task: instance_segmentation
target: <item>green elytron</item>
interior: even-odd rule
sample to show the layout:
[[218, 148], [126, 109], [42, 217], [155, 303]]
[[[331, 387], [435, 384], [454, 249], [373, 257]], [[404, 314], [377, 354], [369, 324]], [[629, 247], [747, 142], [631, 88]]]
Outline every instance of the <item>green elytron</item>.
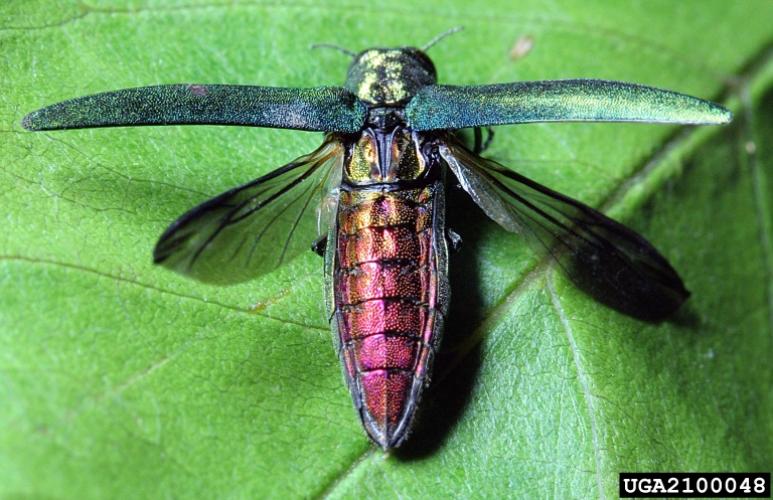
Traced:
[[[172, 223], [161, 236], [153, 254], [156, 263], [201, 280], [222, 283], [242, 281], [272, 270], [310, 245], [325, 258], [328, 309], [347, 383], [368, 436], [385, 449], [397, 447], [407, 438], [439, 344], [449, 301], [447, 247], [457, 247], [461, 239], [445, 225], [445, 186], [452, 175], [486, 214], [507, 230], [535, 236], [580, 283], [603, 300], [624, 311], [648, 319], [661, 319], [678, 308], [689, 295], [677, 273], [653, 246], [636, 233], [583, 204], [549, 189], [480, 156], [480, 127], [546, 121], [614, 121], [707, 124], [729, 123], [730, 112], [714, 103], [677, 93], [634, 84], [597, 80], [538, 81], [478, 86], [437, 85], [435, 67], [423, 49], [405, 47], [395, 49], [373, 48], [354, 55], [344, 86], [303, 89], [223, 85], [164, 85], [121, 90], [66, 101], [33, 112], [22, 121], [30, 131], [95, 127], [188, 124], [213, 124], [284, 128], [327, 133], [320, 148], [266, 175], [202, 203]], [[453, 133], [463, 128], [476, 128], [476, 147], [470, 151]]]

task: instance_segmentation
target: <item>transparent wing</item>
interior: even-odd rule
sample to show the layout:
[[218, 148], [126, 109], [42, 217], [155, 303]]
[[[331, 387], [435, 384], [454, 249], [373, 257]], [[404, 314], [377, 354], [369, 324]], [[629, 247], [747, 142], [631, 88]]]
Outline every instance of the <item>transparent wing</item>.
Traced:
[[318, 149], [249, 183], [222, 193], [187, 212], [169, 226], [159, 239], [154, 251], [154, 262], [170, 269], [206, 282], [225, 284], [245, 281], [272, 270], [303, 251], [309, 251], [315, 237], [326, 233], [331, 213], [330, 207], [337, 201], [336, 185], [340, 180], [344, 146], [331, 134]]
[[440, 147], [440, 153], [456, 176], [462, 186], [486, 214], [508, 231], [523, 233], [536, 237], [566, 271], [576, 284], [599, 300], [619, 310], [636, 317], [652, 321], [662, 320], [677, 309], [690, 296], [680, 277], [664, 257], [644, 238], [630, 229], [578, 201], [551, 190], [492, 161], [473, 154], [454, 138], [449, 138], [447, 144]]

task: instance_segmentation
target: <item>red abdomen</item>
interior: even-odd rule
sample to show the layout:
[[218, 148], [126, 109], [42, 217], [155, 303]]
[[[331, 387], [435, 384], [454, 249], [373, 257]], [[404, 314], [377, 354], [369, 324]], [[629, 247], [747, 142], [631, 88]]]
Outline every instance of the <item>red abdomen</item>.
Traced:
[[355, 404], [371, 437], [385, 448], [397, 447], [406, 437], [439, 340], [447, 301], [446, 264], [446, 247], [442, 230], [442, 185], [437, 182], [422, 188], [387, 191], [370, 189], [344, 191], [340, 194], [336, 232], [335, 263], [333, 267], [333, 321], [339, 336], [340, 355]]

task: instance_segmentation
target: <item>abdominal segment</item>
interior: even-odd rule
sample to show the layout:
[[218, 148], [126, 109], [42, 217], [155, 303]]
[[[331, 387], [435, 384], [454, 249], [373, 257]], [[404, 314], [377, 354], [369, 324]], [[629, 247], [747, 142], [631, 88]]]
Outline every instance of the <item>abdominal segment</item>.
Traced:
[[446, 302], [445, 243], [437, 227], [442, 225], [442, 215], [436, 215], [443, 201], [439, 182], [421, 188], [392, 191], [378, 189], [342, 191], [339, 201], [333, 281], [333, 321], [339, 336], [340, 355], [355, 404], [370, 436], [385, 449], [398, 446], [406, 436], [439, 339]]

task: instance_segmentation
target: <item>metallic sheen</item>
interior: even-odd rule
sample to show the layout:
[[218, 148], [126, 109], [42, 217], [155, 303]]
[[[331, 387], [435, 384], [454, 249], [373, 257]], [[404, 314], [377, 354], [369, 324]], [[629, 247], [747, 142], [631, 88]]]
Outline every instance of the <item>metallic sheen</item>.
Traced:
[[[627, 121], [702, 124], [727, 123], [732, 113], [717, 104], [678, 93], [635, 84], [597, 80], [535, 81], [476, 86], [437, 85], [436, 68], [423, 49], [404, 47], [367, 49], [353, 56], [344, 86], [300, 89], [233, 85], [163, 85], [120, 90], [65, 101], [31, 112], [21, 123], [30, 130], [149, 125], [198, 124], [257, 126], [327, 132], [324, 143], [316, 150], [239, 187], [203, 202], [175, 220], [159, 238], [153, 261], [183, 274], [210, 283], [236, 283], [271, 271], [310, 246], [325, 255], [326, 303], [344, 375], [363, 425], [371, 439], [386, 450], [399, 446], [407, 439], [438, 348], [449, 303], [447, 233], [457, 247], [460, 238], [445, 227], [445, 179], [452, 174], [488, 216], [508, 230], [533, 235], [580, 285], [591, 282], [590, 293], [619, 310], [657, 321], [676, 310], [689, 295], [677, 272], [649, 241], [588, 206], [538, 184], [466, 148], [452, 133], [452, 129], [544, 121]], [[431, 40], [426, 49], [453, 30]]]
[[679, 93], [636, 84], [600, 80], [578, 79], [567, 80], [523, 82], [463, 87], [438, 85], [426, 86], [417, 93], [405, 109], [407, 121], [415, 130], [453, 129], [494, 125], [536, 122], [607, 121], [696, 124], [727, 124], [733, 117], [727, 109], [708, 101]]
[[41, 109], [27, 115], [21, 124], [29, 130], [48, 130], [99, 127], [153, 125], [197, 124], [234, 125], [282, 128], [315, 131], [355, 132], [361, 129], [367, 108], [355, 97], [343, 88], [325, 87], [303, 89], [231, 85], [175, 84], [126, 89], [67, 100]]
[[[337, 332], [339, 354], [355, 405], [370, 437], [385, 449], [399, 446], [407, 437], [442, 334], [442, 324], [448, 307], [447, 252], [444, 227], [444, 189], [440, 162], [430, 161], [422, 155], [420, 139], [408, 129], [399, 127], [390, 131], [366, 130], [354, 144], [345, 161], [336, 222], [330, 231], [326, 257], [329, 291], [329, 308], [332, 329]], [[407, 188], [406, 181], [415, 181]]]

